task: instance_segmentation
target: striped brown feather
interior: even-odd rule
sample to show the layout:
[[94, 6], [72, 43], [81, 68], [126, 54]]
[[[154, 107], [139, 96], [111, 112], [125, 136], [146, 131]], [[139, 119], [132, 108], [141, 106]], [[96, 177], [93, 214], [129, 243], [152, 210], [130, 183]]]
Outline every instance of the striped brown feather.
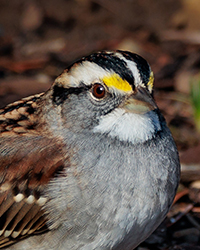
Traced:
[[47, 200], [44, 193], [45, 187], [54, 176], [60, 174], [64, 167], [64, 162], [65, 156], [62, 151], [63, 148], [62, 141], [55, 140], [51, 134], [41, 133], [41, 128], [37, 132], [37, 115], [33, 116], [37, 111], [37, 105], [35, 101], [39, 100], [41, 95], [36, 95], [7, 106], [4, 110], [0, 110], [0, 248], [10, 245], [19, 240], [34, 234], [42, 233], [48, 230], [44, 213], [43, 207]]

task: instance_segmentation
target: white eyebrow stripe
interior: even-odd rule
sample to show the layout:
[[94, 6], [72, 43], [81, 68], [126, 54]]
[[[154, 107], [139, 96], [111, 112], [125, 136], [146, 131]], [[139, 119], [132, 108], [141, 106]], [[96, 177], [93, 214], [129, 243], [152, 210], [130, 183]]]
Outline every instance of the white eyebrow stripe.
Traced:
[[142, 81], [139, 71], [135, 62], [128, 60], [125, 59], [126, 62], [128, 67], [131, 71], [135, 80], [134, 83], [136, 86], [137, 88], [137, 86], [141, 86], [143, 84]]
[[81, 82], [82, 82], [86, 85], [91, 85], [94, 81], [98, 81], [104, 77], [109, 75], [114, 74], [114, 71], [104, 69], [96, 64], [88, 61], [82, 61], [81, 64], [73, 68], [73, 66], [69, 72], [66, 72], [62, 74], [62, 75], [57, 78], [55, 82], [62, 82], [63, 86], [67, 88], [74, 87], [79, 87]]
[[[88, 86], [95, 82], [95, 81], [99, 81], [103, 78], [105, 77], [116, 73], [117, 74], [114, 70], [110, 69], [103, 68], [97, 64], [93, 62], [87, 61], [84, 61], [80, 62], [76, 67], [76, 63], [68, 72], [65, 72], [58, 77], [55, 81], [55, 83], [62, 83], [63, 87], [67, 88], [74, 87], [79, 87], [81, 82]], [[135, 62], [127, 59], [121, 54], [118, 52], [112, 54], [125, 62], [127, 68], [132, 73], [134, 80], [135, 87], [144, 85], [139, 71]]]
[[140, 85], [140, 86], [142, 85], [142, 81], [139, 71], [137, 67], [137, 65], [134, 61], [128, 60], [121, 54], [120, 53], [116, 53], [116, 56], [122, 60], [125, 61], [126, 65], [127, 63], [127, 68], [129, 68], [132, 73], [133, 76], [135, 81], [134, 80], [134, 84], [137, 86]]

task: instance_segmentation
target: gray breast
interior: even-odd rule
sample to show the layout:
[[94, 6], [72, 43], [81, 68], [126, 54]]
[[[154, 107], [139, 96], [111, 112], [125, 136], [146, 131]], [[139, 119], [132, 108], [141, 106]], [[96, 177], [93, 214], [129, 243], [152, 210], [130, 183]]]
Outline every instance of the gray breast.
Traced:
[[160, 132], [154, 140], [150, 140], [141, 146], [140, 144], [134, 145], [128, 144], [109, 138], [105, 144], [100, 143], [101, 138], [96, 137], [92, 138], [84, 138], [84, 144], [77, 144], [79, 155], [71, 160], [72, 167], [66, 169], [66, 175], [62, 181], [58, 178], [49, 188], [48, 194], [51, 198], [54, 204], [49, 204], [49, 210], [54, 205], [54, 213], [51, 217], [53, 227], [57, 225], [61, 226], [64, 235], [68, 230], [68, 237], [60, 244], [65, 246], [72, 242], [71, 247], [65, 249], [77, 249], [85, 250], [98, 249], [131, 249], [145, 239], [163, 220], [173, 200], [179, 179], [179, 162], [176, 148], [170, 133], [166, 127], [166, 132]]

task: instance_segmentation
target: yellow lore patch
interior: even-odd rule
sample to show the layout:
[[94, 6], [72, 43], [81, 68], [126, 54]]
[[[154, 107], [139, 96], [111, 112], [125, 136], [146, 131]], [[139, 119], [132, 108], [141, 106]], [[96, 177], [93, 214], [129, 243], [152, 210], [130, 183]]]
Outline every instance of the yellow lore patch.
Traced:
[[150, 94], [151, 93], [153, 88], [154, 76], [152, 71], [151, 71], [149, 79], [149, 82], [147, 84]]
[[111, 74], [113, 75], [107, 76], [102, 79], [104, 83], [105, 83], [107, 87], [113, 87], [119, 90], [127, 92], [132, 90], [132, 88], [130, 84], [125, 80], [123, 80], [120, 76], [116, 74]]

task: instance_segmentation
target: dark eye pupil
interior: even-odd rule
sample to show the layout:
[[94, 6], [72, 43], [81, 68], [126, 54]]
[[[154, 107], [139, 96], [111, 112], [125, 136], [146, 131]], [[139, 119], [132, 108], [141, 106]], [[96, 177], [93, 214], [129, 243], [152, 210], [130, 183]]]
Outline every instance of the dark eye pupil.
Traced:
[[104, 97], [105, 95], [105, 90], [104, 86], [98, 83], [96, 83], [93, 87], [92, 94], [93, 92], [93, 96], [99, 99]]
[[96, 91], [99, 96], [100, 94], [101, 96], [102, 92], [104, 92], [104, 88], [101, 86], [100, 86], [96, 88]]

